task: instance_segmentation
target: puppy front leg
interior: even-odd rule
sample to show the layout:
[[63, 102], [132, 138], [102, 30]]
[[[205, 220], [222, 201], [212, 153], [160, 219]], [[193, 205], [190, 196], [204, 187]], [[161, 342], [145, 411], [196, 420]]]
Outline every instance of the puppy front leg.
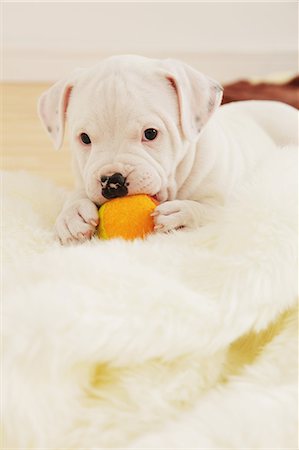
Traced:
[[89, 199], [87, 197], [83, 189], [78, 189], [72, 192], [66, 201], [61, 212], [57, 218], [54, 229], [55, 229], [55, 233], [62, 245], [79, 242], [82, 242], [91, 238], [94, 234], [97, 226], [99, 222], [97, 206]]
[[161, 204], [157, 207], [152, 215], [154, 218], [155, 226], [155, 230], [162, 232], [169, 232], [169, 231], [181, 228], [190, 228], [190, 229], [199, 227], [212, 220], [215, 216], [217, 212], [217, 206], [211, 203], [201, 202], [190, 200], [175, 200], [171, 201], [167, 201]]

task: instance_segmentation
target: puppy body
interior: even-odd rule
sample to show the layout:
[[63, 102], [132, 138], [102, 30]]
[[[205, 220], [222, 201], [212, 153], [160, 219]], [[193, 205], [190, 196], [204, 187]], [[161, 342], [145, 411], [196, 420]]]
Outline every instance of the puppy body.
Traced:
[[[252, 172], [255, 166], [278, 145], [282, 146], [297, 142], [297, 110], [279, 102], [253, 101], [230, 104], [219, 107], [223, 93], [219, 84], [184, 64], [170, 60], [162, 61], [133, 56], [111, 57], [91, 69], [76, 71], [71, 77], [56, 84], [41, 97], [39, 108], [41, 118], [56, 146], [60, 146], [63, 137], [64, 119], [67, 112], [76, 181], [76, 189], [70, 196], [56, 222], [56, 232], [62, 243], [84, 240], [92, 236], [98, 223], [97, 207], [107, 200], [103, 195], [103, 184], [101, 180], [116, 173], [121, 173], [126, 181], [128, 194], [145, 193], [156, 196], [161, 203], [156, 209], [155, 216], [156, 229], [165, 232], [182, 227], [197, 227], [211, 219], [218, 205], [222, 205], [238, 183]], [[144, 138], [144, 132], [147, 128], [158, 130], [157, 138], [150, 142]], [[80, 142], [81, 133], [87, 134], [91, 141], [90, 146]]]

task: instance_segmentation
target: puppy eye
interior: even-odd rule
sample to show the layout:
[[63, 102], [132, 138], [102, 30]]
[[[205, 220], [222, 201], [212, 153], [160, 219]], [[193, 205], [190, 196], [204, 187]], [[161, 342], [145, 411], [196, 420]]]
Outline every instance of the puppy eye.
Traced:
[[91, 141], [89, 137], [86, 133], [81, 133], [80, 135], [80, 139], [83, 144], [87, 145], [91, 144]]
[[154, 140], [157, 136], [158, 135], [158, 131], [156, 129], [150, 128], [148, 129], [146, 129], [143, 134], [145, 140], [149, 140], [150, 141]]

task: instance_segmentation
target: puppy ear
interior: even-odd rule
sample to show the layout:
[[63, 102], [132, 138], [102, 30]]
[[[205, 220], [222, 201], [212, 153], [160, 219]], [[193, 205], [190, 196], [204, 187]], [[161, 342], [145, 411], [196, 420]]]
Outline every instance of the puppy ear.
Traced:
[[61, 146], [63, 142], [65, 123], [66, 113], [71, 93], [75, 83], [81, 70], [79, 69], [74, 72], [70, 77], [57, 82], [40, 96], [38, 103], [38, 114], [45, 129], [53, 142], [55, 149], [58, 150]]
[[219, 83], [201, 73], [184, 63], [174, 60], [168, 59], [163, 62], [164, 69], [167, 71], [164, 74], [177, 95], [180, 117], [181, 127], [184, 135], [188, 140], [192, 141], [196, 139], [209, 119], [221, 103], [223, 94], [223, 89]]

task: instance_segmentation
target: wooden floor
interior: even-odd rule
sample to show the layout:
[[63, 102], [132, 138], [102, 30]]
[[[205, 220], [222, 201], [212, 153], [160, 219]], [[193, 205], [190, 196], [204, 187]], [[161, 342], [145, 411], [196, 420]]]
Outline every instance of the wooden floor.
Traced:
[[53, 149], [52, 145], [41, 124], [37, 114], [37, 102], [39, 95], [49, 86], [44, 84], [1, 84], [1, 104], [2, 116], [1, 121], [2, 137], [1, 139], [2, 169], [7, 170], [26, 170], [53, 181], [57, 184], [68, 187], [73, 186], [73, 179], [71, 171], [70, 154], [68, 147], [67, 136], [61, 150], [57, 151]]

